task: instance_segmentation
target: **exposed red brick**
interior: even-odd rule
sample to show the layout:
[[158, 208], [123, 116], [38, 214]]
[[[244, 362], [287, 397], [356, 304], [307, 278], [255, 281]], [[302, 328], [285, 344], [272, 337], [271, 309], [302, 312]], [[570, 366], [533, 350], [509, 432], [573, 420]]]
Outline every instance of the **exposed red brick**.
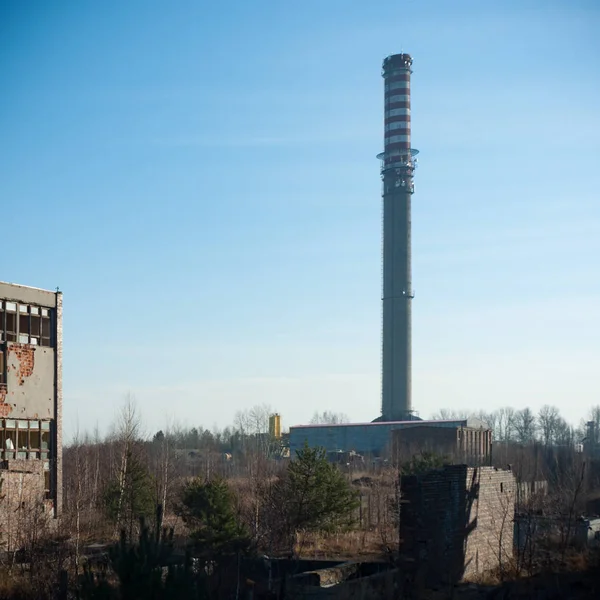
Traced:
[[26, 378], [30, 377], [33, 374], [34, 368], [35, 347], [27, 344], [12, 344], [8, 346], [8, 357], [10, 357], [11, 352], [16, 355], [19, 365], [17, 373], [17, 377], [19, 385], [23, 385]]

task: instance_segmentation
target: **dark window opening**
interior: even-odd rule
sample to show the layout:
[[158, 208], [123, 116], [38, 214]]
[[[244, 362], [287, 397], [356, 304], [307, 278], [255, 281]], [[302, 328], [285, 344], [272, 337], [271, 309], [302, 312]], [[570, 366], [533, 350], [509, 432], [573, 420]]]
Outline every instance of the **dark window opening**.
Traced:
[[49, 316], [46, 317], [42, 316], [41, 323], [41, 346], [51, 346], [51, 333], [50, 320]]
[[6, 383], [5, 378], [5, 349], [4, 347], [0, 347], [0, 384], [2, 384]]
[[17, 314], [6, 311], [6, 341], [16, 341], [17, 335]]
[[22, 334], [26, 334], [28, 335], [30, 330], [29, 315], [24, 314], [26, 315], [21, 314], [19, 317], [19, 332]]
[[18, 337], [19, 343], [28, 344], [29, 342], [29, 333], [30, 329], [29, 320], [29, 316], [26, 312], [27, 310], [27, 306], [21, 305], [19, 307], [19, 333]]
[[38, 431], [32, 431], [34, 430], [30, 431], [29, 446], [32, 450], [40, 450], [41, 446], [40, 445], [40, 432]]
[[30, 332], [31, 336], [37, 337], [39, 338], [41, 334], [41, 320], [39, 316], [32, 314], [30, 318]]
[[44, 473], [44, 485], [46, 498], [50, 498], [51, 497], [50, 486], [50, 474], [49, 465], [45, 464], [44, 467], [45, 468]]
[[28, 433], [25, 429], [25, 431], [19, 430], [18, 433], [17, 437], [18, 445], [19, 450], [26, 450], [28, 446]]

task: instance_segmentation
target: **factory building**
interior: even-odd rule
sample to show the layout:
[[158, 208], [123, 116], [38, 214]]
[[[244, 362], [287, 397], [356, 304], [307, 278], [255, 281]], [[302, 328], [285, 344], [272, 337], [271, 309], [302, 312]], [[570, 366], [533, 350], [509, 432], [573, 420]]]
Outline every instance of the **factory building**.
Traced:
[[39, 517], [39, 513], [56, 519], [61, 509], [62, 491], [62, 293], [0, 282], [0, 536], [5, 537], [0, 541], [11, 546], [11, 538], [16, 539], [25, 520]]
[[470, 458], [469, 462], [480, 464], [488, 457], [491, 447], [491, 432], [488, 425], [478, 419], [465, 419], [461, 420], [433, 420], [362, 423], [356, 424], [351, 423], [331, 425], [299, 425], [290, 428], [290, 453], [292, 457], [305, 445], [324, 448], [328, 453], [353, 451], [363, 455], [393, 458], [394, 452], [400, 454], [406, 451], [420, 452], [426, 450], [449, 456], [462, 456], [463, 448]]
[[408, 461], [412, 455], [430, 453], [446, 457], [449, 462], [477, 466], [490, 464], [492, 452], [492, 431], [486, 423], [477, 419], [467, 419], [458, 425], [449, 427], [438, 427], [439, 421], [428, 422], [424, 421], [413, 427], [392, 431], [392, 457], [394, 461], [401, 462]]

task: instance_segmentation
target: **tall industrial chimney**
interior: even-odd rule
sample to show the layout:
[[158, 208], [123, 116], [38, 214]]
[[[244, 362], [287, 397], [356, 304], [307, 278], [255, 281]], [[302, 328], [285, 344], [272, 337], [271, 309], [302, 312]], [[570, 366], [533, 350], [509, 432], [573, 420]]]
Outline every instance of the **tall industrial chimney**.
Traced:
[[382, 421], [408, 420], [412, 416], [411, 393], [411, 304], [414, 296], [411, 281], [411, 197], [414, 191], [413, 176], [417, 151], [411, 148], [410, 82], [412, 57], [405, 53], [389, 56], [384, 60], [382, 73], [385, 84], [385, 124], [384, 151], [377, 156], [381, 161], [381, 173], [383, 184], [383, 299], [382, 356]]

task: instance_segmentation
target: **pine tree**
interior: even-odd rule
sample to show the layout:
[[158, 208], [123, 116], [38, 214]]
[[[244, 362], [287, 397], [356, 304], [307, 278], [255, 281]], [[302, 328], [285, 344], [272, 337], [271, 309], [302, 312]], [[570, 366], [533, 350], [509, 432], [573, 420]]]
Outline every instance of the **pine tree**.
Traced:
[[104, 508], [109, 519], [120, 526], [125, 526], [131, 540], [133, 532], [133, 527], [140, 517], [148, 518], [152, 516], [156, 505], [155, 501], [153, 480], [148, 470], [131, 452], [127, 462], [127, 469], [124, 475], [123, 488], [118, 480], [114, 479], [109, 482], [103, 496]]
[[217, 560], [221, 557], [234, 554], [248, 550], [249, 544], [248, 535], [237, 519], [234, 506], [234, 497], [226, 482], [218, 477], [206, 482], [200, 478], [196, 478], [186, 484], [181, 493], [178, 512], [191, 531], [191, 538], [196, 550], [205, 557]]
[[279, 508], [290, 551], [293, 551], [294, 540], [298, 531], [313, 531], [332, 532], [351, 527], [356, 518], [356, 510], [359, 504], [358, 495], [337, 467], [327, 461], [325, 450], [320, 448], [309, 448], [306, 444], [303, 449], [297, 452], [296, 458], [290, 462], [286, 472], [274, 486], [272, 508]]
[[[104, 570], [95, 573], [88, 567], [84, 567], [84, 575], [78, 596], [79, 600], [109, 600], [115, 598], [122, 600], [203, 600], [207, 597], [206, 573], [198, 573], [194, 570], [191, 557], [188, 552], [182, 564], [174, 564], [173, 529], [156, 527], [152, 531], [146, 524], [143, 516], [140, 520], [140, 528], [138, 540], [134, 543], [129, 541], [125, 531], [121, 531], [121, 539], [109, 549], [110, 568], [113, 578]], [[159, 524], [162, 520], [162, 507], [158, 505], [155, 522]], [[110, 579], [116, 579], [116, 587], [109, 583]]]

